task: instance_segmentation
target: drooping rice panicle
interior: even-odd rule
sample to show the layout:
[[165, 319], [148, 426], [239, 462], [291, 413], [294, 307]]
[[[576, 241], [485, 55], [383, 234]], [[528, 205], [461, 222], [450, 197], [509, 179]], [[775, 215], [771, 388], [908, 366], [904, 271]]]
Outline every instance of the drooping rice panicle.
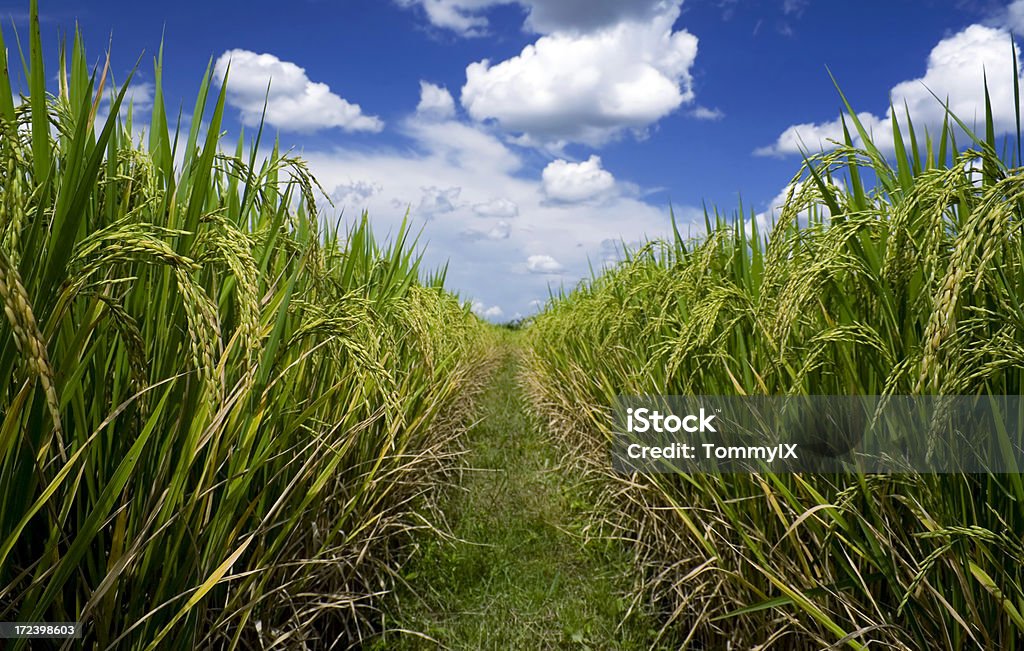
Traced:
[[[82, 621], [86, 646], [106, 649], [203, 648], [320, 648], [340, 640], [355, 644], [377, 625], [379, 600], [391, 582], [409, 532], [422, 525], [418, 509], [451, 455], [465, 396], [475, 392], [482, 325], [459, 300], [422, 272], [414, 241], [404, 226], [390, 245], [375, 241], [365, 214], [347, 233], [325, 227], [316, 185], [303, 161], [263, 149], [262, 132], [226, 156], [219, 143], [225, 91], [211, 98], [209, 71], [202, 81], [189, 134], [168, 130], [161, 86], [162, 51], [155, 63], [155, 95], [147, 133], [132, 130], [130, 114], [120, 110], [130, 78], [119, 85], [89, 73], [80, 35], [60, 56], [56, 95], [48, 93], [37, 4], [31, 2], [27, 100], [16, 107], [0, 30], [0, 380], [0, 589], [0, 620]], [[96, 123], [96, 106], [109, 93], [109, 118]]]

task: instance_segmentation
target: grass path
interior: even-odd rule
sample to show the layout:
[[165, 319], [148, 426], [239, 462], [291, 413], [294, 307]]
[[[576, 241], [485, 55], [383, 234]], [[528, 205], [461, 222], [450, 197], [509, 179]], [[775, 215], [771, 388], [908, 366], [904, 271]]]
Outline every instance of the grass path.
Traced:
[[629, 606], [624, 599], [629, 563], [624, 554], [583, 542], [580, 534], [587, 507], [586, 493], [578, 478], [560, 466], [558, 445], [531, 414], [517, 375], [522, 371], [517, 337], [510, 335], [501, 337], [500, 363], [480, 404], [477, 423], [468, 434], [469, 450], [461, 487], [450, 495], [443, 507], [457, 540], [431, 542], [402, 570], [410, 588], [398, 597], [398, 607], [386, 627], [421, 632], [434, 640], [391, 632], [378, 639], [375, 649], [644, 649], [647, 629], [636, 615], [620, 626]]

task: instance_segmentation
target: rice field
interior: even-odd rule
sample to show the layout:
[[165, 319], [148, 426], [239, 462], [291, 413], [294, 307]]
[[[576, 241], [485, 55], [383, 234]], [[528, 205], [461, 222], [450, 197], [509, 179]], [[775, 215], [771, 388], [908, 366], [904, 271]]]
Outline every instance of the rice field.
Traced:
[[[1011, 649], [1024, 647], [1024, 485], [1019, 474], [616, 474], [610, 466], [611, 406], [619, 395], [1021, 395], [1024, 381], [1024, 173], [1021, 141], [996, 141], [990, 109], [978, 134], [955, 116], [930, 133], [896, 112], [884, 151], [847, 105], [845, 143], [809, 157], [794, 176], [787, 203], [770, 227], [755, 214], [711, 212], [697, 237], [678, 224], [673, 238], [624, 251], [624, 261], [549, 299], [542, 313], [503, 331], [486, 325], [444, 285], [446, 273], [423, 268], [415, 234], [406, 226], [382, 241], [365, 215], [348, 225], [329, 220], [323, 192], [302, 159], [281, 150], [260, 127], [228, 144], [222, 136], [227, 86], [203, 76], [187, 126], [168, 112], [162, 91], [163, 53], [153, 61], [155, 93], [149, 122], [139, 125], [124, 102], [130, 79], [113, 81], [108, 64], [92, 69], [80, 34], [51, 57], [44, 54], [36, 1], [25, 40], [0, 33], [0, 491], [0, 622], [82, 622], [82, 640], [6, 640], [3, 648], [178, 649], [485, 648], [822, 649]], [[8, 72], [20, 64], [28, 87], [21, 93]]]
[[590, 450], [584, 471], [604, 478], [603, 498], [593, 517], [601, 535], [627, 541], [639, 567], [634, 596], [661, 614], [656, 646], [667, 648], [779, 648], [1012, 649], [1024, 645], [1024, 485], [1019, 474], [873, 475], [746, 474], [616, 475], [609, 467], [610, 407], [618, 394], [775, 395], [1016, 395], [1024, 388], [1024, 180], [1019, 141], [995, 141], [990, 108], [980, 136], [951, 114], [940, 131], [917, 132], [908, 116], [892, 120], [895, 155], [881, 152], [847, 103], [845, 140], [832, 152], [809, 156], [790, 186], [793, 190], [774, 227], [767, 230], [751, 215], [708, 215], [704, 233], [633, 249], [621, 265], [553, 298], [529, 329], [536, 398], [558, 435]]
[[[241, 135], [236, 148], [220, 141], [225, 90], [212, 94], [210, 72], [200, 81], [191, 128], [169, 127], [161, 89], [162, 54], [155, 62], [156, 93], [150, 125], [132, 125], [131, 108], [121, 106], [127, 84], [114, 85], [106, 67], [92, 71], [80, 36], [45, 65], [35, 1], [24, 63], [29, 94], [15, 103], [2, 31], [0, 37], [0, 340], [0, 605], [0, 621], [84, 622], [84, 638], [67, 644], [95, 649], [314, 648], [358, 640], [376, 625], [379, 597], [388, 590], [403, 545], [420, 527], [439, 473], [446, 470], [464, 410], [476, 390], [482, 324], [443, 285], [444, 274], [423, 270], [408, 228], [385, 243], [374, 238], [365, 216], [350, 229], [325, 224], [316, 185], [302, 161], [263, 141], [262, 132]], [[108, 119], [96, 121], [102, 98], [113, 94]], [[23, 640], [5, 640], [5, 649], [27, 648]]]

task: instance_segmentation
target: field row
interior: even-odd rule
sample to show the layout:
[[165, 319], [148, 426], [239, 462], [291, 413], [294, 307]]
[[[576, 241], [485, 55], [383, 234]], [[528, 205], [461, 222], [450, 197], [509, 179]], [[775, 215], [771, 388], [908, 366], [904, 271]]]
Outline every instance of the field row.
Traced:
[[[82, 621], [90, 649], [291, 648], [357, 639], [377, 621], [378, 596], [390, 583], [394, 555], [413, 527], [458, 432], [459, 406], [474, 392], [481, 323], [442, 286], [443, 274], [424, 274], [405, 229], [387, 247], [375, 241], [365, 218], [347, 232], [325, 227], [304, 162], [270, 149], [261, 160], [261, 132], [225, 152], [220, 137], [225, 95], [210, 95], [210, 73], [203, 79], [189, 132], [168, 129], [160, 82], [163, 61], [156, 61], [152, 120], [140, 145], [121, 91], [103, 124], [94, 119], [109, 82], [106, 69], [92, 76], [79, 38], [54, 67], [44, 70], [38, 17], [34, 5], [26, 73], [30, 86], [27, 102], [14, 104], [2, 34], [0, 38], [0, 306], [0, 495], [0, 621]], [[60, 92], [48, 97], [45, 83], [56, 75]]]
[[752, 214], [729, 220], [709, 215], [706, 234], [631, 251], [623, 264], [552, 300], [528, 331], [535, 351], [534, 390], [556, 432], [591, 451], [590, 472], [605, 476], [605, 507], [596, 515], [606, 534], [631, 541], [643, 573], [635, 591], [662, 615], [662, 641], [699, 648], [756, 648], [773, 643], [785, 648], [866, 647], [870, 641], [898, 648], [1013, 648], [1024, 640], [1024, 544], [1024, 487], [1019, 474], [923, 475], [738, 474], [618, 475], [609, 471], [607, 454], [615, 396], [652, 394], [726, 396], [985, 394], [1018, 395], [1024, 386], [1024, 171], [1007, 164], [993, 137], [973, 138], [952, 115], [941, 131], [922, 138], [908, 121], [893, 125], [896, 155], [879, 152], [849, 110], [845, 145], [806, 160], [775, 227], [767, 232]]

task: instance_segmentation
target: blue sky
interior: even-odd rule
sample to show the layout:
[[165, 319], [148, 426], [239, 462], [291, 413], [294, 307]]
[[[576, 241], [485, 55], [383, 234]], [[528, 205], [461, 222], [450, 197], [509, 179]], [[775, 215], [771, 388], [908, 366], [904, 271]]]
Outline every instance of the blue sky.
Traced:
[[[1024, 0], [1012, 3], [927, 0], [847, 3], [801, 0], [321, 0], [145, 3], [108, 0], [102, 3], [42, 0], [43, 28], [52, 67], [59, 33], [82, 27], [90, 57], [99, 61], [112, 34], [114, 70], [123, 79], [142, 53], [143, 63], [131, 86], [137, 112], [145, 119], [152, 92], [152, 60], [165, 33], [164, 84], [169, 106], [181, 106], [187, 120], [201, 76], [211, 58], [220, 72], [231, 60], [227, 144], [261, 111], [267, 79], [273, 79], [268, 121], [285, 146], [303, 155], [338, 207], [351, 217], [366, 209], [380, 234], [394, 230], [407, 209], [425, 244], [427, 265], [449, 264], [449, 285], [494, 321], [530, 314], [554, 286], [571, 286], [614, 255], [617, 243], [667, 235], [669, 202], [681, 220], [698, 222], [705, 203], [731, 214], [739, 204], [768, 214], [801, 163], [799, 142], [816, 151], [836, 135], [840, 100], [826, 72], [830, 69], [866, 123], [883, 131], [890, 100], [908, 104], [917, 125], [941, 123], [942, 110], [927, 89], [950, 98], [953, 109], [970, 122], [982, 109], [982, 68], [988, 72], [999, 131], [1013, 129], [1011, 35], [1024, 31]], [[24, 35], [28, 2], [0, 2], [9, 44], [11, 22]]]

